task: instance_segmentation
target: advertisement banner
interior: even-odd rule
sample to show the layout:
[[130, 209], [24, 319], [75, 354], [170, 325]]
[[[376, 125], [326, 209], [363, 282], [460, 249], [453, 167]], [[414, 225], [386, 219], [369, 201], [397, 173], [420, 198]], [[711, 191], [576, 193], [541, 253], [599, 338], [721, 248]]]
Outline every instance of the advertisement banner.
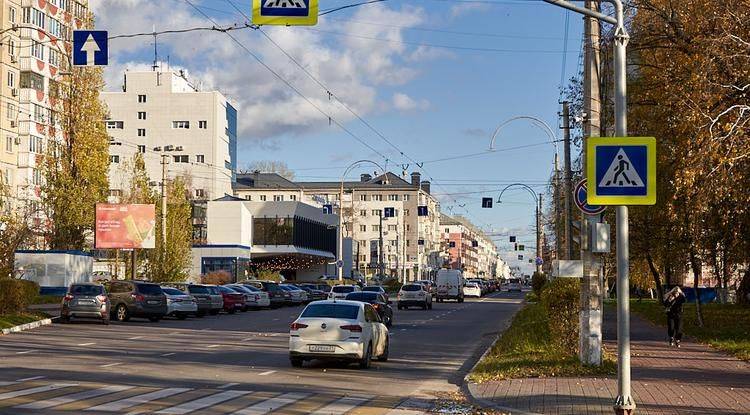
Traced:
[[128, 249], [155, 248], [155, 205], [151, 204], [96, 204], [95, 248], [100, 249]]

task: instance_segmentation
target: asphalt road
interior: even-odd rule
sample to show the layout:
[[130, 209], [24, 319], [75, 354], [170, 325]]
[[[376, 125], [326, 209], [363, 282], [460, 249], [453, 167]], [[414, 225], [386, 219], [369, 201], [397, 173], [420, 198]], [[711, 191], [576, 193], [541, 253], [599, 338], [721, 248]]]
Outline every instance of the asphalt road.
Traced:
[[301, 369], [291, 367], [288, 360], [288, 326], [303, 309], [295, 307], [207, 317], [182, 321], [166, 319], [158, 323], [135, 319], [127, 323], [113, 323], [109, 326], [88, 323], [58, 324], [26, 332], [0, 337], [0, 414], [141, 413], [284, 413], [357, 414], [417, 414], [425, 412], [436, 392], [456, 391], [464, 376], [520, 306], [522, 293], [496, 293], [481, 299], [470, 299], [463, 303], [435, 303], [432, 310], [394, 310], [394, 324], [390, 330], [391, 348], [389, 362], [375, 362], [370, 370], [335, 363], [309, 362]]

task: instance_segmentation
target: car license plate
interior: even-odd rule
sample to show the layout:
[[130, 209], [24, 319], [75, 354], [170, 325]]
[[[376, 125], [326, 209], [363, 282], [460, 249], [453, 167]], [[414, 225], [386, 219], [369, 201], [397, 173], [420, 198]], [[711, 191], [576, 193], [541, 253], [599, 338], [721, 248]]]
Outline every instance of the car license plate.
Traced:
[[83, 299], [85, 300], [77, 300], [77, 305], [92, 305], [95, 303], [94, 300], [87, 300]]
[[309, 347], [309, 351], [312, 352], [334, 352], [335, 348], [334, 346], [330, 345], [310, 345]]
[[149, 303], [147, 304], [154, 305], [159, 304], [159, 301], [150, 300], [146, 302]]

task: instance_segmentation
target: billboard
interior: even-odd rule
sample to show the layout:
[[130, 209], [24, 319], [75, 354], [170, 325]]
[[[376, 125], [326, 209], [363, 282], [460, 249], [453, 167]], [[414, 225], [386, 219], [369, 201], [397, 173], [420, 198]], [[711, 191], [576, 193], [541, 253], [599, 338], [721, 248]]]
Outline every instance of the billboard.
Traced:
[[155, 205], [151, 204], [96, 204], [95, 248], [99, 249], [126, 249], [155, 248]]

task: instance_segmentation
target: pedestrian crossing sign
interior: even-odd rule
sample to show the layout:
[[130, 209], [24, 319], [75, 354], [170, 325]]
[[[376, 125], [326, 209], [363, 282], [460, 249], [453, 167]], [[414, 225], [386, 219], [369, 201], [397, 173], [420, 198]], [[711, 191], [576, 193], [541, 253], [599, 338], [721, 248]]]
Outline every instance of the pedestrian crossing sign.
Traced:
[[252, 0], [252, 23], [256, 25], [282, 25], [286, 26], [297, 25], [303, 25], [312, 26], [317, 24], [319, 7], [318, 0]]
[[652, 137], [622, 137], [618, 138], [604, 137], [593, 137], [587, 139], [587, 170], [588, 188], [587, 203], [593, 205], [654, 205], [656, 201], [656, 139]]

